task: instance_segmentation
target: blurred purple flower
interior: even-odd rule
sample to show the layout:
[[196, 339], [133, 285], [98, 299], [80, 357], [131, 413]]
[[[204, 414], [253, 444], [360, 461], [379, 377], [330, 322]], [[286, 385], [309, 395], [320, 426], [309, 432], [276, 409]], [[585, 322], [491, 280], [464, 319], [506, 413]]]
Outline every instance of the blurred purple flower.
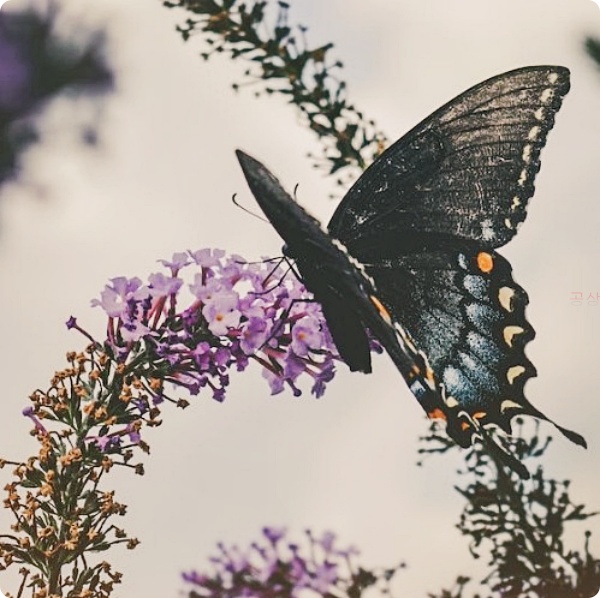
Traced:
[[[113, 77], [103, 57], [103, 40], [99, 34], [93, 34], [79, 45], [73, 43], [73, 38], [65, 39], [65, 32], [57, 33], [59, 28], [55, 27], [54, 18], [60, 15], [60, 11], [48, 9], [46, 13], [28, 7], [25, 11], [5, 10], [0, 11], [0, 182], [16, 174], [18, 155], [27, 144], [38, 139], [38, 134], [35, 119], [48, 99], [68, 89], [74, 89], [80, 92], [104, 92], [112, 86]], [[91, 124], [82, 133], [82, 140], [87, 143], [94, 143], [97, 136]]]
[[13, 17], [5, 11], [0, 11], [0, 111], [5, 114], [14, 114], [20, 111], [23, 106], [32, 95], [32, 83], [33, 75], [31, 71], [33, 66], [28, 59], [28, 53], [22, 39], [20, 40], [11, 32], [10, 22]]
[[349, 555], [357, 556], [355, 548], [339, 549], [335, 546], [335, 535], [327, 531], [318, 542], [308, 530], [306, 534], [308, 542], [289, 542], [285, 528], [264, 527], [261, 540], [251, 543], [248, 549], [242, 550], [236, 546], [228, 547], [221, 543], [217, 545], [219, 553], [209, 559], [213, 566], [213, 572], [186, 572], [182, 574], [183, 581], [191, 587], [188, 594], [189, 598], [238, 598], [242, 597], [263, 598], [308, 598], [309, 596], [327, 598], [360, 598], [367, 595], [372, 596], [390, 595], [389, 581], [403, 565], [390, 569], [372, 569], [356, 566]]

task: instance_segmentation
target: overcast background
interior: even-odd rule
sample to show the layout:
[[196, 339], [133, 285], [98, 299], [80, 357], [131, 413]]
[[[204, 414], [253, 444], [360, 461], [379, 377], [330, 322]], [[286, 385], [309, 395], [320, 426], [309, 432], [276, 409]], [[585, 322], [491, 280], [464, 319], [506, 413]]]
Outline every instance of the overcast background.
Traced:
[[[254, 205], [233, 153], [239, 146], [265, 162], [290, 189], [299, 182], [298, 200], [325, 222], [336, 205], [327, 199], [334, 181], [313, 169], [305, 154], [320, 151], [312, 134], [304, 129], [295, 110], [280, 98], [254, 99], [252, 88], [235, 95], [230, 89], [246, 67], [223, 60], [201, 61], [199, 41], [184, 45], [173, 26], [186, 16], [164, 9], [158, 0], [64, 1], [71, 15], [106, 26], [110, 40], [110, 59], [117, 72], [117, 90], [103, 106], [99, 149], [84, 148], [65, 124], [91, 116], [91, 106], [63, 98], [50, 105], [43, 124], [46, 141], [28, 152], [20, 182], [0, 188], [0, 312], [2, 319], [0, 454], [25, 459], [37, 446], [27, 433], [31, 425], [20, 414], [32, 389], [45, 386], [52, 373], [63, 366], [65, 351], [85, 346], [83, 339], [63, 326], [69, 314], [100, 338], [105, 321], [88, 303], [113, 275], [144, 276], [156, 269], [156, 260], [186, 249], [217, 246], [250, 259], [279, 254], [281, 242], [270, 227], [231, 205], [233, 192], [246, 205]], [[377, 357], [371, 377], [340, 372], [322, 400], [286, 394], [271, 397], [257, 367], [233, 377], [224, 405], [200, 395], [185, 412], [165, 407], [163, 426], [146, 434], [152, 448], [144, 478], [127, 473], [111, 475], [118, 497], [130, 506], [122, 527], [143, 542], [134, 552], [118, 550], [104, 556], [126, 575], [116, 596], [177, 596], [180, 570], [204, 567], [216, 541], [249, 543], [264, 525], [288, 525], [298, 538], [305, 527], [339, 532], [342, 543], [360, 546], [366, 564], [388, 566], [405, 559], [410, 567], [398, 577], [401, 594], [415, 598], [451, 585], [458, 574], [477, 574], [466, 540], [454, 530], [463, 502], [453, 488], [460, 460], [442, 456], [416, 468], [418, 436], [427, 430], [422, 411], [386, 356]], [[477, 0], [291, 0], [290, 22], [307, 24], [310, 45], [334, 42], [351, 100], [394, 140], [447, 100], [485, 78], [527, 64], [559, 64], [572, 69], [572, 85], [545, 150], [526, 225], [502, 253], [512, 261], [515, 279], [530, 293], [528, 317], [538, 334], [527, 350], [539, 373], [526, 387], [529, 400], [560, 423], [585, 435], [590, 447], [586, 452], [557, 434], [545, 464], [547, 476], [572, 480], [572, 498], [599, 510], [600, 306], [572, 306], [571, 292], [600, 293], [598, 177], [600, 170], [600, 73], [581, 47], [585, 34], [600, 34], [600, 10], [591, 0], [506, 0], [491, 3]], [[581, 551], [584, 529], [592, 529], [593, 554], [600, 555], [600, 520], [595, 518], [569, 536]], [[15, 591], [14, 573], [2, 573], [0, 587]], [[10, 521], [2, 512], [0, 522], [4, 530]]]

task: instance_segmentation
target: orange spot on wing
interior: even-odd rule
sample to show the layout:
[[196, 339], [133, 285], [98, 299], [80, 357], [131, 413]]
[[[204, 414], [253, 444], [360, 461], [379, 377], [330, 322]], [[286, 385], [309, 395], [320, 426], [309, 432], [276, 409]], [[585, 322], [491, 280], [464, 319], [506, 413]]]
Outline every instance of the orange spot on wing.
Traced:
[[464, 431], [468, 430], [470, 428], [470, 424], [464, 421], [462, 422], [461, 423], [461, 429]]
[[481, 411], [473, 414], [472, 417], [475, 419], [481, 419], [485, 417], [486, 417], [487, 413], [483, 411]]
[[446, 416], [442, 410], [438, 408], [436, 408], [426, 414], [431, 419], [440, 419], [447, 420]]
[[370, 297], [371, 301], [377, 309], [382, 317], [389, 323], [391, 323], [392, 319], [390, 314], [386, 308], [376, 296], [372, 295]]
[[477, 265], [480, 270], [485, 273], [491, 272], [494, 266], [493, 259], [492, 255], [486, 252], [480, 252], [477, 256]]

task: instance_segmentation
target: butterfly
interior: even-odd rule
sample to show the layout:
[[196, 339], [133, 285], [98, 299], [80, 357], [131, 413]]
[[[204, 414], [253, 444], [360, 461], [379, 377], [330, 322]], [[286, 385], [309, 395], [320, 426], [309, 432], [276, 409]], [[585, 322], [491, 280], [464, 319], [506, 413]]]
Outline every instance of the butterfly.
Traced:
[[319, 303], [340, 356], [353, 371], [371, 372], [368, 330], [384, 347], [428, 416], [445, 420], [447, 433], [459, 446], [470, 447], [475, 437], [482, 438], [502, 461], [526, 478], [528, 471], [515, 457], [494, 444], [485, 429], [494, 425], [510, 435], [513, 416], [527, 415], [552, 422], [570, 441], [585, 447], [585, 438], [554, 423], [524, 397], [524, 383], [537, 372], [525, 354], [525, 346], [536, 334], [524, 315], [528, 294], [513, 280], [511, 264], [496, 250], [512, 239], [526, 215], [527, 204], [534, 192], [534, 179], [540, 167], [539, 155], [569, 86], [569, 69], [558, 66], [529, 66], [498, 75], [474, 86], [441, 107], [383, 152], [352, 186], [335, 211], [326, 230], [293, 199], [264, 165], [238, 149], [237, 155], [250, 188], [263, 212], [284, 241], [284, 254], [293, 260], [305, 285]]

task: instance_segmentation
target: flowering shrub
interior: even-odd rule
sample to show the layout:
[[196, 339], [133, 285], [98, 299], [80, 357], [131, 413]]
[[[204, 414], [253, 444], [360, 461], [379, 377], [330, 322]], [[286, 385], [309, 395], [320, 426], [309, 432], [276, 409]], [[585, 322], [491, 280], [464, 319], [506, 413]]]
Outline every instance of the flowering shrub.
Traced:
[[219, 554], [210, 559], [215, 571], [209, 573], [188, 572], [183, 574], [184, 581], [192, 588], [188, 594], [189, 598], [237, 598], [245, 596], [256, 598], [307, 598], [320, 596], [335, 598], [359, 598], [365, 595], [365, 590], [372, 589], [375, 595], [389, 595], [389, 581], [403, 564], [388, 570], [370, 570], [355, 565], [353, 560], [360, 552], [354, 547], [340, 549], [335, 546], [336, 537], [332, 532], [326, 532], [318, 539], [307, 529], [308, 550], [302, 544], [286, 540], [286, 529], [267, 527], [262, 530], [263, 538], [243, 551], [236, 546], [228, 547], [218, 544]]
[[139, 543], [114, 524], [112, 518], [125, 515], [126, 506], [116, 501], [112, 492], [100, 487], [101, 480], [115, 466], [129, 467], [142, 476], [143, 463], [133, 463], [134, 455], [150, 450], [142, 438], [142, 427], [160, 425], [161, 405], [167, 401], [186, 408], [188, 400], [171, 398], [169, 388], [183, 388], [194, 396], [206, 387], [216, 400], [223, 401], [228, 384], [230, 367], [243, 372], [252, 360], [259, 363], [274, 395], [288, 386], [296, 397], [302, 393], [297, 382], [302, 376], [311, 382], [311, 392], [319, 398], [333, 377], [338, 356], [320, 310], [300, 282], [277, 263], [248, 263], [235, 256], [227, 257], [219, 249], [175, 254], [170, 261], [161, 261], [166, 270], [150, 275], [145, 285], [139, 278], [114, 278], [91, 304], [101, 307], [108, 316], [107, 336], [100, 344], [71, 317], [66, 325], [81, 332], [91, 343], [86, 351], [67, 354], [68, 367], [55, 373], [47, 390], [37, 389], [30, 397], [31, 404], [22, 412], [34, 424], [31, 433], [39, 443], [38, 453], [22, 463], [2, 461], [0, 465], [13, 464], [15, 480], [6, 486], [5, 506], [14, 514], [13, 534], [0, 536], [0, 556], [2, 568], [22, 563], [23, 589], [27, 583], [33, 597], [108, 598], [121, 577], [107, 562], [92, 563], [86, 554], [103, 552], [119, 542], [133, 548]]

